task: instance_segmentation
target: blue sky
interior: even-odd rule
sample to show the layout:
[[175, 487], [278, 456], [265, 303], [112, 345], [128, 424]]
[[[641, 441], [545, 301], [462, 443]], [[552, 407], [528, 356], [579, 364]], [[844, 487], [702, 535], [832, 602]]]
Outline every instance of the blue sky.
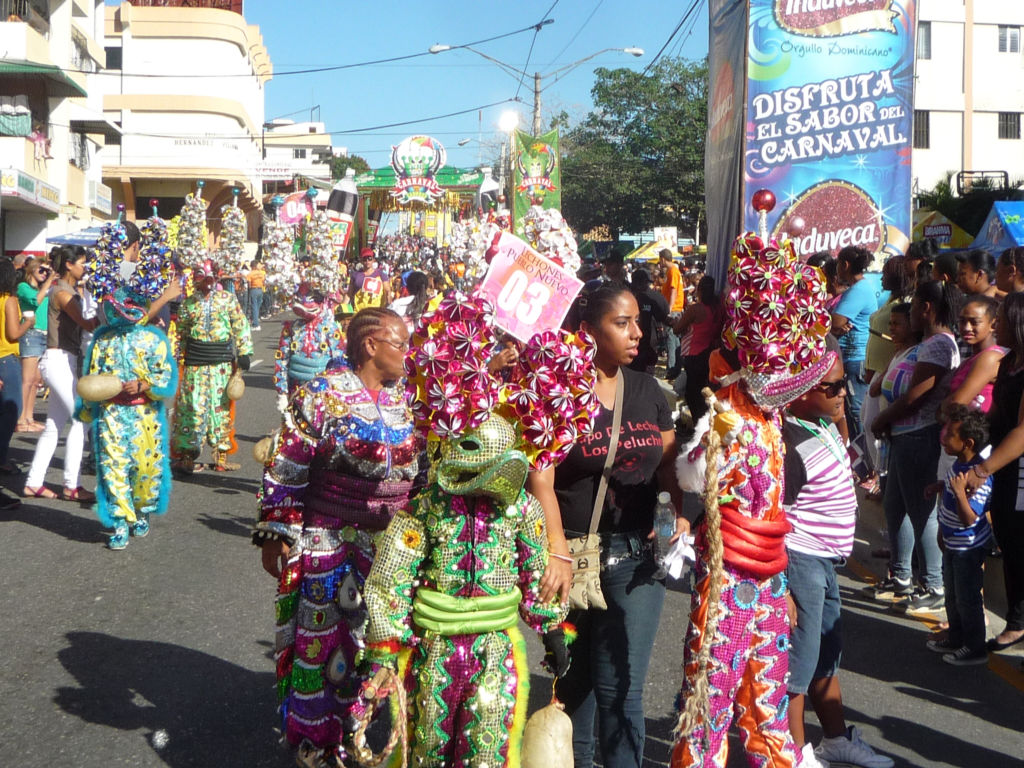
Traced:
[[[514, 97], [518, 82], [495, 64], [462, 49], [400, 62], [326, 73], [285, 75], [288, 70], [353, 63], [423, 52], [434, 44], [464, 44], [526, 27], [541, 20], [555, 0], [521, 0], [517, 2], [414, 2], [407, 0], [245, 0], [246, 21], [260, 27], [277, 76], [267, 85], [266, 118], [286, 116], [298, 120], [309, 119], [310, 107], [319, 106], [319, 115], [329, 131], [341, 131], [414, 120], [415, 124], [333, 137], [333, 143], [365, 157], [374, 168], [387, 164], [391, 145], [416, 132], [435, 136], [447, 147], [449, 165], [474, 166], [480, 152], [477, 137], [493, 141], [501, 111], [517, 107], [528, 122], [532, 107], [532, 78], [525, 79], [518, 93], [523, 102], [484, 109], [479, 122], [476, 107]], [[617, 52], [604, 53], [557, 80], [543, 79], [542, 112], [564, 109], [578, 118], [590, 109], [594, 68], [624, 66], [641, 70], [661, 48], [690, 5], [690, 0], [558, 0], [549, 16], [556, 20], [539, 31], [527, 66], [533, 30], [478, 46], [479, 50], [518, 69], [546, 74], [607, 47], [641, 47], [647, 52], [640, 58]], [[707, 52], [707, 10], [704, 2], [691, 27], [690, 21], [665, 52], [692, 58], [702, 58]], [[425, 122], [420, 118], [471, 109], [461, 116]], [[465, 147], [456, 146], [464, 138], [472, 139]]]

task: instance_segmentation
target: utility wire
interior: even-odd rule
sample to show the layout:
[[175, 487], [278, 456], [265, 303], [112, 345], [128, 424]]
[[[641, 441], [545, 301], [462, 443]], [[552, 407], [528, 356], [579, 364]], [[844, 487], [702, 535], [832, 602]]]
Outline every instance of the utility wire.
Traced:
[[576, 40], [603, 4], [604, 0], [599, 0], [582, 24], [564, 47], [553, 59], [553, 61], [557, 61], [568, 49]]
[[531, 60], [532, 54], [537, 37], [544, 23], [550, 14], [558, 4], [559, 0], [554, 1], [542, 18], [534, 27], [534, 35], [532, 37], [525, 64], [522, 70], [514, 97], [514, 99], [518, 99], [521, 88], [523, 83], [523, 79], [526, 75]]
[[[120, 70], [105, 69], [97, 72], [87, 70], [64, 67], [56, 67], [61, 71], [70, 73], [147, 78], [206, 78], [253, 77], [253, 73], [229, 73], [225, 74], [211, 73], [184, 74], [146, 73], [127, 73]], [[407, 60], [433, 55], [428, 51], [368, 61], [337, 65], [291, 70], [272, 73], [274, 77], [336, 71]], [[475, 46], [520, 34], [532, 30], [536, 33], [539, 29], [541, 22], [509, 32], [452, 47], [453, 49]]]
[[647, 74], [657, 62], [666, 49], [689, 18], [696, 10], [703, 0], [692, 0], [691, 4], [662, 47], [641, 73], [643, 75]]

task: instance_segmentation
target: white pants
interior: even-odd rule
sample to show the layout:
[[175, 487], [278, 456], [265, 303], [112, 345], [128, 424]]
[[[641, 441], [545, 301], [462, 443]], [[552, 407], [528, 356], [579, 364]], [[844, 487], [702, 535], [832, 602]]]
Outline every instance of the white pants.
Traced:
[[50, 390], [45, 428], [40, 436], [25, 484], [32, 489], [41, 487], [57, 446], [60, 434], [66, 423], [71, 419], [71, 425], [66, 442], [66, 453], [64, 463], [64, 488], [75, 489], [79, 486], [79, 477], [83, 451], [84, 427], [82, 422], [72, 417], [75, 397], [77, 377], [77, 357], [59, 349], [47, 349], [41, 359], [39, 367], [43, 380]]

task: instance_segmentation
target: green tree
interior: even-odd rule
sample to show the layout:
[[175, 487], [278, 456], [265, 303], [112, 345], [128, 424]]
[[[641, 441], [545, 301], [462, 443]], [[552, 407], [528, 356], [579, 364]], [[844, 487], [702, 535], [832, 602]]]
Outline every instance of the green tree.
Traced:
[[581, 232], [603, 223], [616, 235], [623, 231], [638, 232], [656, 226], [675, 226], [683, 233], [693, 234], [697, 221], [704, 218], [704, 150], [707, 103], [707, 62], [672, 58], [663, 60], [646, 74], [626, 69], [597, 69], [592, 95], [595, 109], [566, 133], [562, 140], [563, 212], [569, 222]]
[[345, 172], [349, 167], [354, 168], [357, 174], [371, 170], [369, 163], [363, 157], [356, 155], [346, 155], [338, 157], [332, 157], [329, 162], [331, 167], [331, 178], [335, 181], [339, 180], [344, 177]]
[[944, 180], [938, 181], [933, 189], [920, 192], [917, 196], [918, 205], [924, 209], [937, 211], [956, 224], [969, 234], [976, 236], [985, 222], [994, 202], [1018, 199], [1020, 190], [1024, 184], [1024, 180], [1013, 181], [1007, 189], [993, 187], [986, 183], [975, 183], [970, 191], [961, 196], [955, 195], [952, 182], [953, 172], [948, 170]]

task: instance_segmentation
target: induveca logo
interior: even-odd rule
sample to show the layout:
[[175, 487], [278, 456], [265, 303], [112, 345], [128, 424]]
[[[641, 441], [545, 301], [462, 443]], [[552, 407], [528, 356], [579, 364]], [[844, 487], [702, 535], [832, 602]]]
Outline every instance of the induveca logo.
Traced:
[[895, 0], [774, 0], [774, 13], [777, 24], [783, 29], [795, 34], [817, 37], [830, 37], [846, 35], [873, 30], [896, 31], [893, 21], [899, 12], [893, 8]]

